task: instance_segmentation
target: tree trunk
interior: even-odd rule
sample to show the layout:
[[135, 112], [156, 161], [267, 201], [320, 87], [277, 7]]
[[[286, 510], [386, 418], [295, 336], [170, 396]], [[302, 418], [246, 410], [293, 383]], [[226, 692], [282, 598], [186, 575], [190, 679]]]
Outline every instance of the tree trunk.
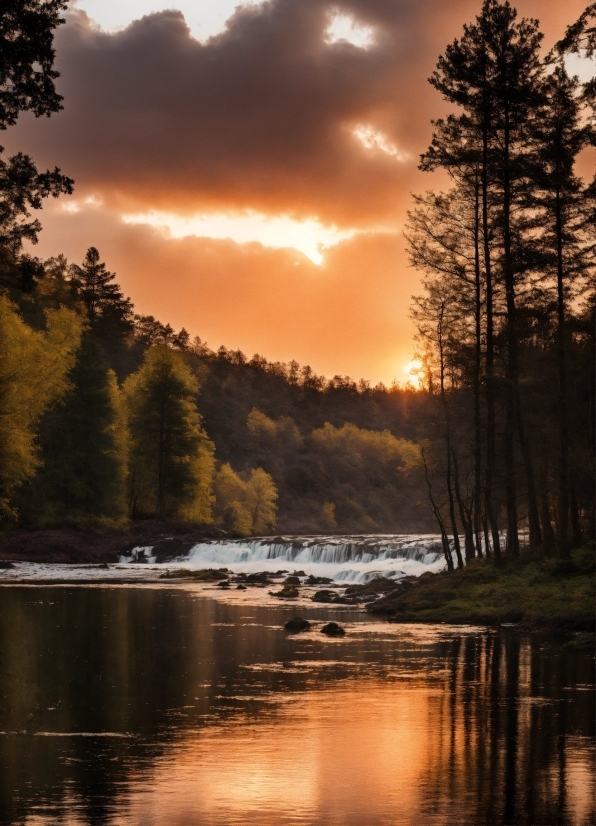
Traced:
[[568, 448], [569, 444], [567, 414], [565, 339], [565, 313], [562, 209], [559, 185], [557, 186], [555, 198], [555, 212], [557, 256], [557, 334], [559, 441], [559, 520], [557, 536], [557, 545], [559, 555], [564, 558], [569, 556], [568, 539], [569, 498], [568, 457]]
[[448, 537], [440, 511], [436, 504], [432, 493], [432, 489], [429, 474], [428, 465], [423, 447], [421, 450], [421, 457], [422, 457], [429, 498], [432, 510], [440, 529], [442, 546], [446, 561], [448, 570], [453, 572], [454, 568], [453, 560], [449, 543]]
[[461, 521], [464, 530], [466, 563], [475, 557], [474, 539], [472, 525], [471, 521], [468, 516], [461, 494], [459, 479], [459, 468], [455, 451], [452, 449], [452, 454], [454, 473], [454, 486], [457, 503]]
[[473, 527], [475, 543], [478, 556], [482, 556], [480, 533], [482, 482], [482, 444], [481, 421], [481, 402], [480, 398], [481, 386], [482, 345], [481, 332], [481, 296], [480, 235], [480, 182], [476, 173], [475, 182], [474, 229], [475, 304], [475, 353], [473, 386], [474, 402], [474, 506]]
[[500, 540], [497, 521], [493, 505], [493, 489], [496, 453], [495, 442], [496, 419], [495, 410], [494, 366], [494, 331], [493, 308], [493, 289], [489, 230], [488, 181], [488, 117], [485, 111], [483, 126], [482, 192], [482, 213], [484, 254], [486, 285], [486, 393], [487, 415], [486, 439], [485, 500], [485, 513], [491, 528], [493, 550], [497, 564], [501, 562]]
[[516, 558], [519, 554], [519, 538], [518, 534], [516, 478], [514, 439], [516, 428], [516, 402], [518, 382], [518, 347], [516, 323], [515, 288], [511, 233], [511, 193], [510, 168], [510, 132], [508, 108], [505, 106], [503, 162], [503, 233], [504, 255], [504, 273], [507, 317], [506, 413], [505, 440], [505, 485], [507, 516], [507, 549]]
[[536, 488], [533, 458], [529, 441], [526, 431], [521, 406], [521, 400], [519, 392], [519, 388], [517, 388], [516, 395], [516, 408], [518, 428], [518, 432], [526, 474], [527, 484], [528, 511], [529, 533], [529, 543], [531, 548], [538, 547], [542, 544], [542, 537]]

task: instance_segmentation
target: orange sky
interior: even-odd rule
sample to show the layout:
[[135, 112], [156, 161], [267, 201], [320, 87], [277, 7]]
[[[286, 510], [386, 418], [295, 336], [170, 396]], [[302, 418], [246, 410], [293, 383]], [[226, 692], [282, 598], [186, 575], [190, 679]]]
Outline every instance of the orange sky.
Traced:
[[[239, 9], [222, 33], [202, 43], [192, 37], [180, 12], [168, 11], [149, 15], [114, 33], [101, 32], [81, 11], [73, 11], [57, 35], [58, 88], [65, 98], [64, 111], [48, 120], [25, 115], [3, 138], [8, 150], [23, 149], [41, 165], [57, 166], [76, 179], [75, 196], [47, 206], [43, 216], [44, 228], [36, 254], [44, 257], [61, 252], [79, 262], [88, 246], [95, 245], [139, 310], [200, 336], [214, 348], [221, 344], [278, 360], [296, 359], [327, 375], [344, 374], [387, 382], [406, 379], [403, 368], [413, 355], [413, 329], [408, 317], [409, 298], [417, 289], [417, 274], [408, 268], [400, 231], [412, 192], [440, 185], [440, 180], [417, 171], [418, 156], [428, 147], [432, 118], [445, 114], [444, 103], [426, 81], [440, 53], [479, 9], [479, 0], [348, 0], [338, 4], [315, 0], [273, 0]], [[549, 46], [584, 9], [584, 0], [519, 0], [519, 13], [540, 18]], [[337, 10], [371, 33], [367, 47], [329, 41], [328, 26]], [[194, 228], [175, 219], [201, 216]], [[292, 220], [271, 224], [266, 220], [282, 216]]]

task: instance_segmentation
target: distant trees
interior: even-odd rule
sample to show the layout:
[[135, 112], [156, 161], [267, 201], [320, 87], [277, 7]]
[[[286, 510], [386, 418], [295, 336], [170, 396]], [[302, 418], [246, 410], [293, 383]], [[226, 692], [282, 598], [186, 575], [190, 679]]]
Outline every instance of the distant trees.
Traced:
[[216, 512], [218, 519], [227, 529], [240, 534], [265, 534], [275, 528], [276, 520], [276, 510], [277, 490], [270, 475], [260, 468], [254, 469], [244, 478], [233, 470], [226, 462], [215, 476]]
[[[446, 169], [453, 185], [448, 192], [417, 197], [406, 231], [412, 264], [423, 272], [425, 293], [415, 300], [413, 313], [425, 357], [429, 393], [440, 396], [444, 434], [443, 481], [455, 553], [459, 546], [458, 528], [464, 531], [467, 558], [484, 552], [501, 556], [500, 527], [506, 527], [508, 553], [518, 555], [520, 522], [528, 527], [530, 545], [539, 546], [555, 532], [559, 554], [566, 556], [570, 541], [581, 541], [581, 522], [593, 525], [593, 503], [579, 504], [575, 482], [577, 465], [572, 472], [568, 412], [572, 393], [567, 380], [568, 364], [594, 343], [577, 334], [582, 298], [594, 304], [588, 287], [594, 275], [594, 227], [590, 187], [574, 174], [574, 160], [595, 135], [586, 112], [590, 97], [577, 79], [568, 77], [563, 60], [552, 52], [544, 62], [539, 51], [542, 37], [536, 20], [519, 19], [508, 2], [484, 0], [479, 16], [445, 52], [429, 82], [458, 110], [446, 119], [435, 121], [431, 146], [420, 162], [422, 170]], [[454, 404], [458, 409], [458, 430], [469, 421], [473, 455], [453, 441]], [[572, 32], [570, 43], [588, 34], [592, 5]], [[575, 443], [589, 443], [587, 419], [575, 434]], [[460, 495], [469, 468], [474, 476], [469, 496]]]

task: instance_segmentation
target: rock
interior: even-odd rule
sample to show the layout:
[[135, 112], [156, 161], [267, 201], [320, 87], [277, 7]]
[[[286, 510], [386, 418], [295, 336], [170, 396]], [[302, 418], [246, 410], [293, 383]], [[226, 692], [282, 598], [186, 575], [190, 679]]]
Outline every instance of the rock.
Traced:
[[317, 585], [330, 584], [333, 580], [329, 578], [325, 577], [321, 577], [315, 576], [311, 574], [307, 579], [305, 584], [310, 585]]
[[9, 561], [0, 560], [0, 569], [12, 569], [15, 567], [13, 563]]
[[306, 620], [302, 618], [296, 617], [286, 622], [284, 626], [285, 630], [289, 632], [299, 632], [307, 630], [310, 628], [310, 623]]
[[285, 584], [292, 585], [300, 585], [300, 580], [298, 576], [292, 575], [288, 576], [285, 580]]
[[337, 601], [338, 595], [334, 592], [327, 589], [316, 591], [311, 600], [315, 602], [328, 603], [333, 603]]
[[298, 588], [294, 585], [290, 585], [286, 584], [281, 591], [277, 592], [268, 592], [273, 596], [283, 599], [290, 599], [297, 598], [299, 594]]
[[217, 586], [222, 588], [226, 588], [230, 587], [230, 583], [228, 580], [224, 580], [224, 581], [219, 582], [218, 581]]
[[270, 576], [269, 572], [260, 572], [258, 573], [252, 573], [247, 576], [246, 581], [253, 584], [258, 583], [267, 583]]
[[236, 587], [237, 590], [247, 590], [247, 588], [246, 586], [242, 584], [238, 584]]
[[345, 630], [335, 622], [330, 622], [321, 628], [321, 633], [322, 633], [328, 636], [337, 637], [345, 635]]
[[302, 570], [294, 572], [294, 575], [298, 577], [302, 577], [306, 576], [305, 572]]

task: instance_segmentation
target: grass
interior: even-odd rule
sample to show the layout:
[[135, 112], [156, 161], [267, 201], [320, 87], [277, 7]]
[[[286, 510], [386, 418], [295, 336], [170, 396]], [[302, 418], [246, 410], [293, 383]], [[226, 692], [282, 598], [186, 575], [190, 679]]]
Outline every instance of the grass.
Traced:
[[492, 559], [477, 559], [470, 562], [464, 569], [437, 574], [425, 573], [415, 581], [404, 582], [399, 589], [368, 606], [368, 612], [382, 614], [395, 621], [495, 625], [506, 623], [519, 623], [526, 627], [558, 630], [593, 631], [595, 624], [595, 554], [593, 545], [571, 551], [571, 560], [561, 560], [545, 556], [541, 551], [525, 551], [516, 559], [507, 559], [501, 567], [497, 567]]

